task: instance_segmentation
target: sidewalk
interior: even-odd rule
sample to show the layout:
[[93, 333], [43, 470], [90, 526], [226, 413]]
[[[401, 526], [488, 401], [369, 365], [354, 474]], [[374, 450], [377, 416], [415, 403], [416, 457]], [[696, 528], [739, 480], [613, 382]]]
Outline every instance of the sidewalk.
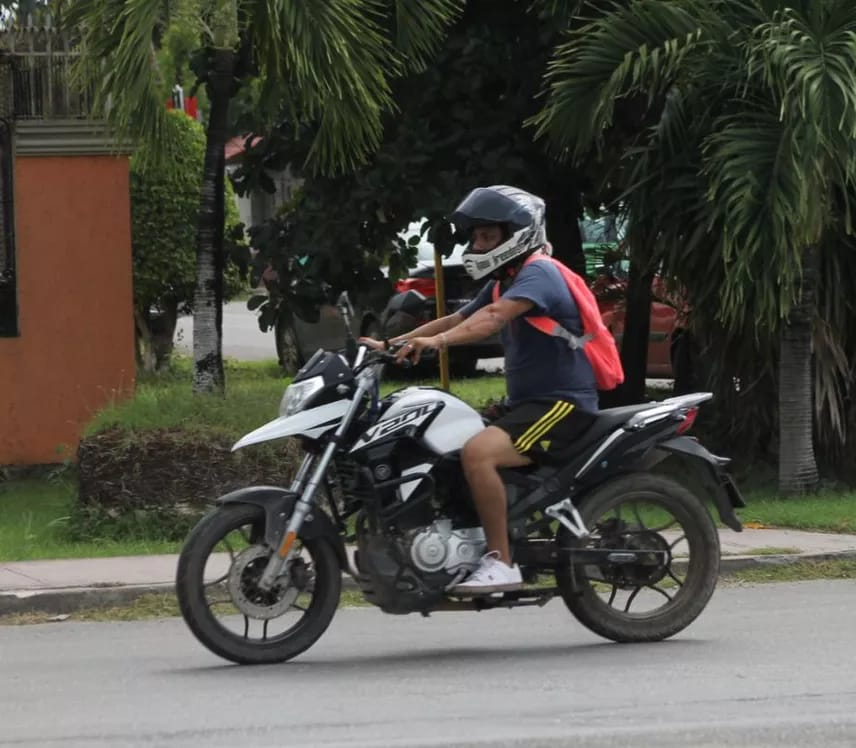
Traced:
[[[44, 612], [59, 614], [82, 608], [102, 607], [127, 603], [143, 594], [157, 591], [168, 592], [173, 589], [177, 559], [176, 555], [151, 555], [143, 556], [15, 562], [0, 562], [0, 615], [16, 612]], [[752, 566], [792, 563], [804, 560], [856, 558], [856, 535], [851, 535], [772, 529], [745, 529], [741, 534], [726, 529], [720, 531], [722, 554], [721, 574], [725, 575]]]

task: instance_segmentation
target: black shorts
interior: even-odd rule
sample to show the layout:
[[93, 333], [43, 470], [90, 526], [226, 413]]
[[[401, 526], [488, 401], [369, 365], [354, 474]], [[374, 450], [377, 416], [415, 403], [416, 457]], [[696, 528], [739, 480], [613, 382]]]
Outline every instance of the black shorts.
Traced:
[[549, 463], [564, 460], [575, 442], [586, 432], [596, 419], [596, 415], [580, 409], [571, 402], [563, 400], [531, 400], [520, 403], [491, 424], [508, 433], [518, 452], [534, 461]]

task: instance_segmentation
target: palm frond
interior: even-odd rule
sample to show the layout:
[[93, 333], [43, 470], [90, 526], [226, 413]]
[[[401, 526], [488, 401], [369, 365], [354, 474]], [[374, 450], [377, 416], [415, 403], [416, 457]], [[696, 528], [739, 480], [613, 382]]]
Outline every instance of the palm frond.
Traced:
[[774, 328], [778, 319], [786, 314], [793, 303], [801, 268], [800, 261], [802, 249], [816, 240], [807, 221], [798, 220], [819, 208], [815, 207], [822, 198], [807, 179], [801, 144], [788, 124], [781, 122], [774, 110], [759, 108], [723, 116], [714, 123], [704, 148], [705, 172], [710, 181], [709, 196], [715, 207], [715, 216], [722, 230], [722, 260], [729, 269], [722, 295], [722, 310], [727, 320], [739, 322], [747, 312], [758, 321]]
[[856, 282], [856, 238], [845, 231], [843, 221], [830, 226], [819, 246], [820, 258], [817, 288], [817, 313], [814, 340], [815, 382], [815, 405], [819, 439], [829, 451], [841, 453], [832, 447], [843, 444], [847, 438], [848, 410], [852, 413], [856, 404], [852, 400], [856, 362], [856, 304], [851, 295], [841, 290]]
[[465, 4], [464, 0], [392, 0], [395, 35], [394, 37], [395, 47], [402, 53], [407, 69], [418, 72], [425, 70], [427, 63], [438, 50], [444, 39], [447, 27], [461, 15]]
[[[762, 69], [767, 82], [776, 93], [784, 113], [792, 106], [802, 121], [811, 124], [820, 146], [828, 138], [837, 134], [851, 141], [856, 135], [856, 13], [851, 8], [850, 12], [829, 17], [826, 13], [810, 12], [804, 14], [793, 8], [786, 8], [775, 13], [772, 20], [756, 27], [748, 64]], [[817, 11], [827, 7], [829, 3], [817, 3], [812, 7]]]
[[561, 27], [568, 27], [573, 17], [581, 13], [583, 6], [587, 4], [587, 0], [532, 0], [529, 8], [529, 12], [535, 13], [544, 18], [549, 18], [555, 22]]
[[399, 71], [400, 67], [381, 28], [379, 3], [367, 0], [253, 0], [242, 6], [247, 15], [248, 33], [269, 90], [278, 85], [290, 97], [295, 115], [305, 120], [319, 120], [321, 124], [310, 157], [318, 168], [328, 172], [358, 163], [377, 145], [381, 132], [381, 114], [393, 106], [388, 79]]
[[[749, 65], [761, 70], [768, 85], [780, 103], [780, 117], [791, 123], [801, 144], [804, 163], [815, 165], [810, 179], [819, 184], [848, 184], [856, 181], [856, 159], [842, 155], [852, 153], [852, 143], [856, 136], [856, 14], [852, 5], [832, 2], [812, 5], [804, 14], [790, 8], [775, 13], [772, 21], [761, 25], [756, 29], [749, 52]], [[846, 215], [846, 231], [852, 231], [853, 204], [848, 198], [841, 207]], [[822, 230], [823, 216], [814, 214], [814, 234]]]
[[569, 41], [558, 47], [546, 73], [547, 103], [540, 113], [530, 121], [537, 127], [536, 137], [545, 136], [558, 152], [568, 149], [576, 159], [600, 141], [601, 132], [612, 124], [616, 100], [636, 92], [643, 92], [650, 101], [673, 85], [681, 70], [683, 61], [692, 50], [707, 43], [698, 18], [707, 14], [701, 2], [674, 3], [663, 0], [636, 0], [571, 33]]
[[158, 140], [163, 130], [166, 111], [159, 94], [160, 72], [157, 67], [153, 42], [157, 30], [169, 21], [169, 4], [163, 0], [79, 0], [69, 8], [68, 22], [80, 31], [80, 56], [74, 70], [76, 80], [93, 94], [93, 116], [105, 118], [113, 129], [117, 140], [148, 138]]

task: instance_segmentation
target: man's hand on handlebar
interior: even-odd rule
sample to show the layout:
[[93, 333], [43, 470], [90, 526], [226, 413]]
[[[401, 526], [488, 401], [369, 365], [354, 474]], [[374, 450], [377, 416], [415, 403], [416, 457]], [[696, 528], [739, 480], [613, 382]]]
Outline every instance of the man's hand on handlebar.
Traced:
[[368, 337], [360, 337], [358, 340], [359, 343], [366, 346], [373, 351], [383, 351], [387, 350], [390, 344], [385, 340], [378, 340]]
[[418, 363], [424, 351], [434, 349], [439, 349], [440, 343], [437, 336], [430, 337], [418, 337], [393, 343], [385, 340], [378, 340], [366, 337], [359, 338], [359, 342], [374, 351], [387, 352], [394, 357], [394, 362], [399, 365], [414, 364]]
[[403, 344], [396, 353], [396, 362], [401, 363], [406, 360], [410, 360], [414, 365], [419, 363], [423, 353], [428, 350], [439, 350], [440, 343], [436, 335], [431, 337], [416, 337], [403, 342]]

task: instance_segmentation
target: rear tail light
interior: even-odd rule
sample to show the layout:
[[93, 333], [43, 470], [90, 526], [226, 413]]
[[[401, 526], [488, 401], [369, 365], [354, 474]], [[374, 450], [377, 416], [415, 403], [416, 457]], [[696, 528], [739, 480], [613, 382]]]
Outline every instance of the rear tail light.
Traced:
[[698, 408], [696, 407], [687, 411], [682, 422], [678, 425], [677, 432], [679, 434], [683, 434], [689, 430], [693, 425], [696, 419], [698, 412]]
[[436, 292], [436, 286], [434, 278], [411, 277], [398, 280], [394, 286], [396, 292], [403, 293], [412, 290], [416, 291], [427, 297], [435, 296]]

